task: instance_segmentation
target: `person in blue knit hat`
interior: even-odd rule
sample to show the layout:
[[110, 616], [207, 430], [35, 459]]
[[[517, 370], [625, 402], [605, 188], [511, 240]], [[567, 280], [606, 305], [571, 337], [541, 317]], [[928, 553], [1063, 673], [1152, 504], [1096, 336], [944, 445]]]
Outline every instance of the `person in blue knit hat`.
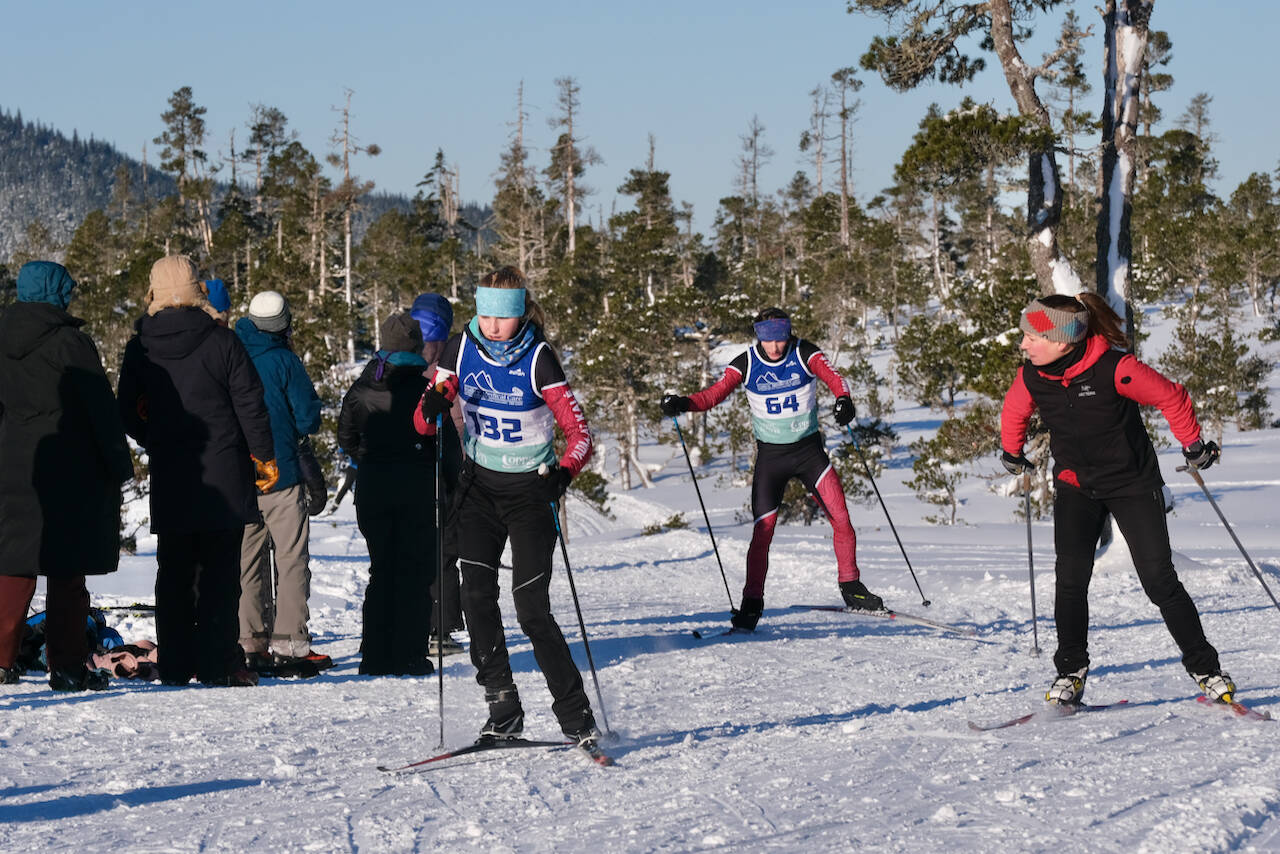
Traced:
[[222, 279], [209, 279], [204, 284], [209, 304], [216, 312], [214, 319], [221, 325], [225, 327], [229, 325], [229, 310], [231, 306], [231, 300], [225, 284]]
[[[452, 512], [447, 512], [444, 540], [445, 555], [441, 574], [431, 589], [432, 601], [430, 647], [430, 655], [442, 652], [447, 655], [464, 652], [463, 648], [449, 633], [463, 628], [463, 621], [460, 594], [460, 577], [457, 561], [456, 533], [447, 520], [452, 517]], [[451, 331], [453, 320], [453, 308], [447, 297], [434, 293], [422, 293], [414, 299], [409, 315], [418, 322], [423, 338], [422, 356], [428, 364], [426, 376], [431, 377]], [[454, 407], [449, 414], [459, 438], [463, 433], [462, 414], [461, 407]], [[440, 613], [440, 584], [444, 589], [443, 633], [436, 624]], [[457, 482], [451, 482], [446, 478], [445, 489], [446, 499], [456, 493]]]

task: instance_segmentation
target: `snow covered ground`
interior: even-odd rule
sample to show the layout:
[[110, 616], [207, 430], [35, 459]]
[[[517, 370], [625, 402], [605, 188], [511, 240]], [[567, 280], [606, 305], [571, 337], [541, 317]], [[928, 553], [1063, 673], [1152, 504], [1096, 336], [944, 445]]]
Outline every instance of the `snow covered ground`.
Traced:
[[[863, 578], [891, 607], [977, 630], [972, 639], [889, 621], [787, 607], [839, 603], [827, 526], [779, 526], [760, 631], [750, 636], [711, 637], [727, 624], [728, 602], [683, 460], [668, 446], [649, 445], [646, 458], [665, 463], [654, 489], [614, 495], [611, 520], [570, 498], [570, 554], [610, 724], [621, 740], [609, 746], [619, 765], [606, 770], [565, 752], [512, 751], [400, 777], [376, 769], [436, 754], [440, 719], [436, 679], [360, 677], [356, 672], [367, 555], [349, 504], [313, 525], [312, 631], [338, 666], [314, 680], [266, 680], [256, 689], [171, 688], [118, 680], [103, 694], [53, 695], [36, 673], [0, 692], [0, 845], [3, 851], [667, 851], [1280, 851], [1280, 723], [1243, 721], [1201, 704], [1155, 609], [1146, 600], [1125, 554], [1104, 555], [1093, 582], [1089, 697], [1095, 704], [1127, 700], [1125, 708], [983, 733], [971, 732], [966, 721], [993, 722], [1038, 709], [1052, 673], [1052, 523], [1034, 524], [1041, 656], [1033, 656], [1025, 525], [1013, 515], [1019, 500], [992, 494], [980, 478], [965, 481], [964, 526], [942, 529], [919, 521], [931, 511], [901, 485], [910, 467], [900, 448], [879, 483], [931, 606], [924, 608], [879, 506], [852, 508]], [[1269, 600], [1171, 448], [1160, 459], [1178, 504], [1170, 521], [1179, 571], [1246, 703], [1280, 717], [1280, 614]], [[1205, 474], [1213, 493], [1274, 590], [1280, 591], [1280, 429], [1226, 435], [1223, 463]], [[717, 483], [721, 460], [699, 474], [735, 602], [739, 596], [750, 525], [741, 523], [748, 490]], [[469, 743], [486, 715], [467, 657], [446, 658], [444, 719], [448, 746]], [[90, 582], [96, 605], [152, 601], [155, 539], [144, 536], [119, 573]], [[531, 738], [558, 736], [546, 689], [524, 636], [507, 630]], [[584, 671], [586, 666], [567, 583], [561, 574], [552, 585], [555, 610]], [[112, 619], [127, 640], [155, 636], [151, 620], [118, 612]], [[926, 429], [937, 415], [900, 405], [892, 420]], [[693, 526], [646, 536], [639, 531], [678, 512]]]

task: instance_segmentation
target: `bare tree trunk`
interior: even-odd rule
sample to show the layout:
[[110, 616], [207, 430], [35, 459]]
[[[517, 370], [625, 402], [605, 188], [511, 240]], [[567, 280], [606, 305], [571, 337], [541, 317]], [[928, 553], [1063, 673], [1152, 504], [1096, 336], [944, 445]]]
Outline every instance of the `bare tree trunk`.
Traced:
[[[1058, 169], [1053, 148], [1049, 146], [1029, 154], [1028, 221], [1029, 231], [1026, 242], [1033, 267], [1042, 293], [1061, 293], [1074, 295], [1085, 288], [1069, 262], [1060, 252], [1057, 235], [1061, 220], [1062, 198]], [[1052, 127], [1048, 111], [1036, 92], [1034, 82], [1040, 71], [1027, 65], [1021, 56], [1014, 38], [1013, 16], [1009, 0], [990, 0], [991, 37], [1012, 95], [1021, 115], [1036, 122], [1047, 131]]]
[[1130, 231], [1142, 71], [1153, 0], [1106, 0], [1104, 37], [1105, 94], [1102, 112], [1102, 188], [1096, 233], [1097, 250], [1096, 285], [1098, 294], [1107, 298], [1113, 309], [1126, 321], [1131, 351], [1133, 347], [1133, 314], [1130, 302], [1132, 241]]

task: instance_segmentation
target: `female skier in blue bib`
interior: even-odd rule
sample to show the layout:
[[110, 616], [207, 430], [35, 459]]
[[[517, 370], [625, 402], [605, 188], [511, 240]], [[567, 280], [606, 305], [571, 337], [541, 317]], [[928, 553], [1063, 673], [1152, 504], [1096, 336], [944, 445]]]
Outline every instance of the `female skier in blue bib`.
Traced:
[[882, 610], [884, 602], [863, 585], [856, 562], [856, 537], [850, 521], [843, 488], [825, 450], [817, 419], [817, 379], [821, 379], [835, 396], [834, 417], [842, 427], [853, 420], [855, 412], [848, 387], [817, 346], [792, 334], [789, 316], [779, 308], [766, 308], [755, 317], [754, 329], [759, 342], [729, 363], [722, 378], [711, 386], [690, 396], [665, 395], [660, 403], [663, 413], [673, 417], [683, 412], [708, 410], [725, 400], [738, 385], [744, 385], [750, 405], [758, 452], [752, 486], [753, 533], [746, 560], [746, 578], [740, 608], [733, 613], [732, 626], [753, 631], [761, 615], [769, 550], [786, 484], [794, 476], [819, 498], [832, 525], [841, 595], [848, 606], [865, 610]]
[[[561, 364], [542, 335], [543, 317], [519, 269], [504, 267], [485, 276], [475, 294], [477, 314], [461, 332], [449, 338], [415, 419], [420, 433], [434, 427], [435, 417], [460, 400], [464, 417], [464, 443], [467, 458], [455, 508], [462, 583], [462, 602], [470, 637], [470, 655], [490, 709], [481, 737], [512, 738], [522, 735], [524, 714], [510, 666], [498, 601], [498, 567], [504, 545], [510, 539], [512, 550], [512, 588], [517, 618], [529, 640], [553, 698], [553, 710], [564, 734], [580, 744], [594, 744], [600, 736], [579, 672], [549, 605], [549, 583], [557, 534], [550, 504], [561, 500], [569, 484], [590, 458], [592, 443], [583, 412], [567, 382]], [[557, 459], [552, 445], [557, 424], [566, 436], [566, 451]]]

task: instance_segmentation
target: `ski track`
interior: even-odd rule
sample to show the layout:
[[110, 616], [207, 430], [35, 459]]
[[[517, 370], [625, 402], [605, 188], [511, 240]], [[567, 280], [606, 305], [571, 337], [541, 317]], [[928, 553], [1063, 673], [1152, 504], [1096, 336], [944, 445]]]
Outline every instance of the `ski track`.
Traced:
[[[908, 624], [788, 607], [839, 602], [828, 526], [779, 525], [758, 633], [712, 638], [727, 623], [729, 602], [683, 458], [650, 443], [645, 459], [667, 462], [653, 489], [613, 495], [610, 517], [569, 500], [569, 550], [609, 720], [621, 739], [607, 747], [619, 766], [602, 770], [572, 751], [498, 751], [399, 776], [375, 770], [438, 753], [440, 711], [435, 678], [397, 679], [356, 675], [367, 559], [350, 504], [312, 522], [312, 626], [316, 647], [334, 656], [336, 668], [313, 680], [265, 680], [257, 689], [180, 689], [118, 681], [99, 695], [52, 695], [37, 673], [0, 691], [0, 851], [269, 851], [698, 852], [721, 851], [1193, 852], [1280, 851], [1280, 723], [1241, 720], [1194, 702], [1197, 691], [1121, 547], [1100, 557], [1091, 589], [1089, 700], [1123, 708], [981, 733], [969, 732], [966, 721], [994, 722], [1036, 710], [1053, 672], [1053, 528], [1047, 519], [1033, 523], [1040, 656], [1033, 655], [1025, 525], [1013, 515], [1020, 496], [994, 494], [980, 478], [964, 481], [960, 525], [941, 529], [919, 521], [930, 510], [902, 487], [901, 449], [880, 484], [930, 607], [925, 608], [879, 505], [851, 506], [863, 579], [895, 609], [977, 630], [971, 639]], [[1178, 570], [1246, 704], [1280, 718], [1280, 618], [1194, 483], [1172, 470], [1182, 460], [1174, 448], [1160, 458], [1178, 502], [1169, 519]], [[1280, 479], [1280, 429], [1226, 435], [1224, 460], [1205, 479], [1273, 589], [1280, 589]], [[739, 600], [749, 529], [746, 486], [733, 486], [723, 459], [698, 472], [734, 603]], [[471, 741], [486, 713], [466, 655], [445, 658], [445, 743], [456, 747]], [[549, 695], [503, 594], [510, 651], [533, 739], [556, 736]], [[155, 539], [145, 534], [118, 574], [89, 580], [96, 605], [152, 601]], [[580, 666], [587, 666], [566, 582], [555, 578], [552, 603]], [[127, 639], [154, 638], [153, 615], [117, 610], [108, 617]], [[900, 449], [938, 420], [927, 409], [899, 408]], [[679, 512], [690, 527], [641, 535]]]

